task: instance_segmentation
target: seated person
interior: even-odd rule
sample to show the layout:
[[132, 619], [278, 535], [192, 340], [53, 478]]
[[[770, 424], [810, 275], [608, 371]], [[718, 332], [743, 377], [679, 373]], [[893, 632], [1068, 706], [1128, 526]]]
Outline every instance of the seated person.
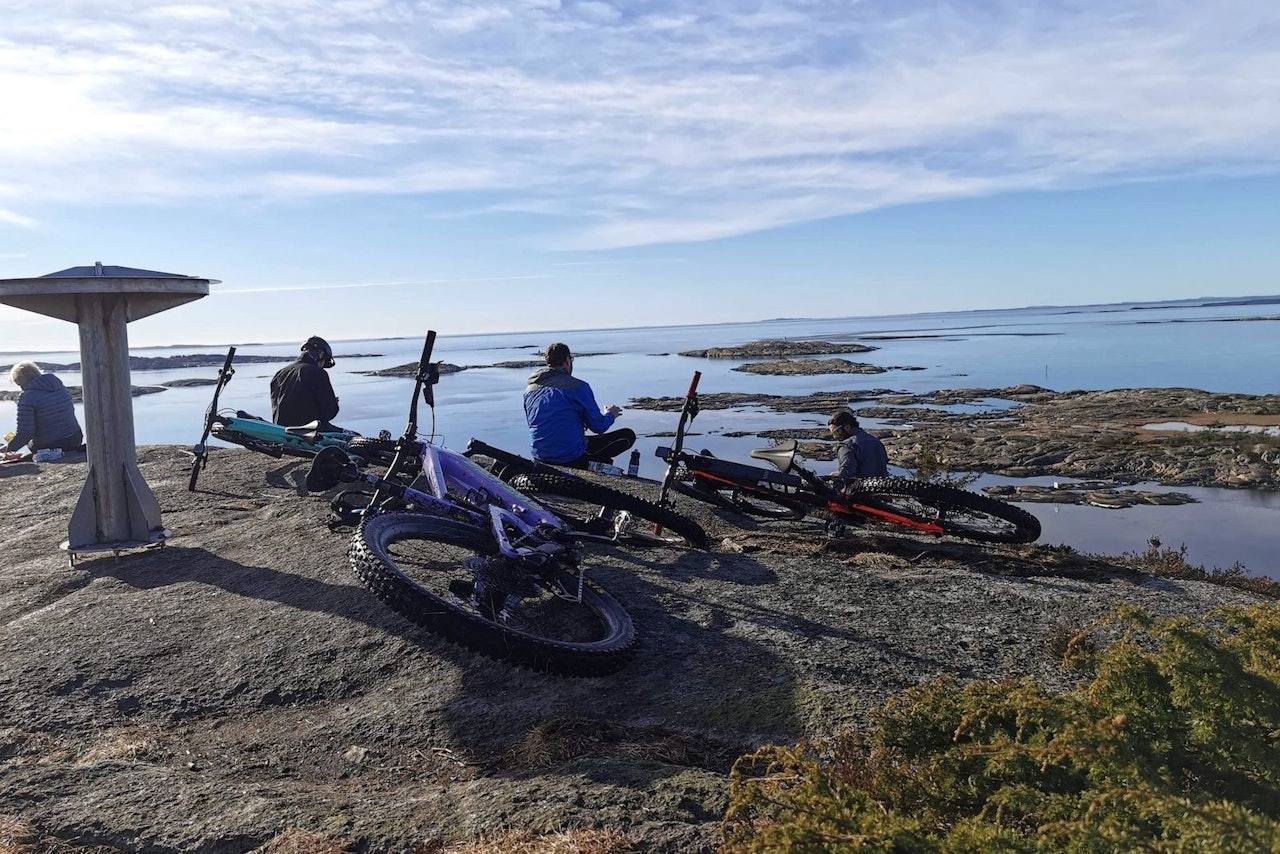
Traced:
[[[538, 461], [583, 469], [590, 462], [612, 463], [614, 457], [630, 448], [636, 440], [635, 432], [626, 428], [606, 433], [623, 410], [614, 404], [602, 410], [598, 406], [591, 388], [586, 382], [573, 376], [573, 357], [566, 343], [554, 343], [547, 348], [545, 355], [546, 366], [535, 371], [530, 377], [523, 397], [526, 419], [530, 432], [533, 457]], [[586, 429], [596, 434], [588, 437]]]
[[79, 451], [84, 441], [83, 433], [75, 414], [74, 404], [70, 393], [57, 376], [43, 372], [35, 362], [21, 361], [14, 365], [10, 372], [10, 380], [21, 389], [17, 404], [17, 425], [13, 437], [0, 451], [15, 452], [29, 445], [32, 451], [57, 448], [65, 452]]
[[848, 409], [841, 409], [831, 416], [828, 427], [834, 437], [842, 441], [837, 453], [837, 467], [832, 476], [842, 478], [862, 478], [888, 475], [888, 458], [886, 449], [880, 440], [860, 427], [857, 417]]
[[315, 335], [301, 345], [300, 354], [295, 361], [278, 371], [271, 380], [270, 389], [273, 422], [285, 426], [300, 426], [319, 421], [322, 431], [337, 431], [342, 429], [330, 423], [339, 411], [339, 403], [326, 370], [335, 364], [331, 348], [325, 340]]

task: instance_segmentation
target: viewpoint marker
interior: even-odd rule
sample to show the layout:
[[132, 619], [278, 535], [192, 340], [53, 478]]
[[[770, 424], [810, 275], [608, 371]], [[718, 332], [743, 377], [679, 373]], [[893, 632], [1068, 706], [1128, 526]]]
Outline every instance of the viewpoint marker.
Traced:
[[116, 266], [105, 266], [99, 261], [90, 267], [75, 267], [35, 278], [0, 280], [0, 303], [77, 324], [79, 330], [86, 444], [89, 465], [87, 479], [69, 523], [68, 539], [59, 546], [71, 555], [97, 551], [119, 551], [161, 545], [170, 535], [162, 526], [159, 505], [137, 466], [127, 332], [127, 323], [203, 297], [217, 280]]

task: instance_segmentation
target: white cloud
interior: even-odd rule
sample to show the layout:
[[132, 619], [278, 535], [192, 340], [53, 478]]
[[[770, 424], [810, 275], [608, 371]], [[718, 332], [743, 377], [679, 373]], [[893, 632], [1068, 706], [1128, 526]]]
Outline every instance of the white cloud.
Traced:
[[1272, 172], [1280, 168], [1280, 6], [1247, 0], [1037, 4], [958, 2], [849, 3], [845, 0], [775, 0], [636, 7], [598, 2], [451, 3], [444, 0], [231, 0], [220, 4], [127, 2], [103, 5], [82, 0], [48, 0], [11, 9], [0, 26], [0, 181], [8, 204], [0, 222], [31, 226], [23, 206], [95, 201], [126, 185], [134, 198], [175, 205], [209, 192], [244, 197], [485, 191], [486, 201], [465, 208], [543, 211], [588, 221], [560, 244], [585, 247], [706, 239], [901, 203], [1029, 188], [1050, 189], [1182, 174]]
[[[28, 229], [32, 229], [37, 227], [37, 223], [35, 219], [12, 211], [0, 208], [0, 223], [4, 223]], [[3, 257], [24, 257], [19, 255], [8, 255]]]

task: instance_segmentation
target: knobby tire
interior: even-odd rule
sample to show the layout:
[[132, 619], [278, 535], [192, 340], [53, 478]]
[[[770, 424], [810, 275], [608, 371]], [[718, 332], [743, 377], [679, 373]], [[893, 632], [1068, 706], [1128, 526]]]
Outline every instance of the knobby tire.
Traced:
[[598, 513], [601, 507], [616, 512], [624, 512], [661, 528], [663, 533], [656, 533], [650, 525], [635, 525], [614, 531], [619, 542], [641, 545], [677, 545], [686, 543], [693, 548], [708, 549], [708, 536], [697, 522], [675, 511], [639, 497], [572, 476], [535, 472], [518, 475], [510, 481], [512, 487], [531, 496], [574, 527], [591, 534], [607, 526]]
[[[583, 586], [581, 603], [571, 602], [550, 592], [545, 584], [537, 585], [539, 595], [523, 599], [514, 616], [504, 617], [477, 603], [460, 599], [451, 590], [449, 582], [470, 582], [475, 576], [463, 561], [495, 557], [492, 538], [484, 528], [418, 513], [395, 512], [364, 518], [347, 551], [353, 570], [367, 588], [386, 605], [423, 628], [490, 657], [536, 669], [576, 676], [602, 675], [620, 669], [632, 655], [637, 636], [630, 616], [612, 596], [588, 580]], [[577, 576], [558, 568], [554, 577], [567, 591], [578, 592]], [[539, 633], [543, 629], [558, 631], [560, 636]], [[524, 573], [514, 567], [505, 571]]]
[[1033, 514], [1006, 502], [962, 489], [897, 477], [866, 478], [848, 494], [853, 502], [877, 507], [921, 521], [935, 522], [949, 535], [980, 542], [1020, 544], [1034, 542], [1041, 534], [1041, 524]]
[[[385, 468], [390, 466], [394, 459], [396, 451], [396, 441], [369, 437], [356, 436], [352, 438], [348, 444], [349, 453], [366, 461]], [[420, 468], [420, 460], [416, 455], [412, 455], [405, 461], [403, 471], [408, 472], [418, 472]]]

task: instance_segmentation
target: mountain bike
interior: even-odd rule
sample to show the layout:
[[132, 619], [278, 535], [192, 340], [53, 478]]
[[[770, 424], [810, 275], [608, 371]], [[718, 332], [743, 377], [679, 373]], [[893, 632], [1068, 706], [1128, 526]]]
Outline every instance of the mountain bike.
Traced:
[[[406, 429], [395, 445], [394, 457], [384, 476], [363, 472], [336, 447], [318, 452], [307, 476], [308, 490], [325, 492], [341, 483], [360, 483], [373, 487], [347, 552], [355, 574], [381, 601], [420, 626], [491, 657], [539, 669], [573, 675], [598, 675], [620, 669], [632, 655], [637, 632], [622, 604], [588, 578], [582, 550], [586, 542], [616, 541], [612, 529], [581, 530], [460, 453], [418, 438], [418, 398], [434, 410], [432, 387], [438, 379], [438, 366], [430, 362], [435, 332], [429, 332], [419, 364]], [[420, 463], [422, 489], [404, 481], [405, 464], [411, 457]]]
[[219, 369], [212, 399], [205, 413], [203, 434], [191, 451], [194, 458], [188, 485], [189, 491], [194, 491], [201, 471], [207, 466], [208, 456], [207, 442], [210, 437], [276, 458], [287, 456], [312, 457], [326, 447], [339, 448], [362, 460], [386, 466], [390, 464], [396, 443], [388, 439], [363, 437], [351, 431], [328, 429], [320, 422], [297, 426], [282, 426], [240, 410], [218, 410], [220, 395], [235, 373], [232, 364], [237, 347], [231, 346], [228, 351], [223, 366]]
[[666, 501], [671, 490], [738, 513], [774, 519], [799, 519], [814, 511], [825, 511], [827, 532], [840, 534], [848, 524], [875, 522], [922, 533], [953, 536], [979, 542], [1000, 543], [1031, 543], [1039, 537], [1042, 525], [1034, 515], [1006, 502], [954, 487], [893, 476], [847, 479], [825, 479], [797, 462], [798, 443], [792, 438], [768, 448], [753, 450], [751, 456], [772, 464], [770, 469], [723, 460], [706, 453], [691, 453], [683, 449], [686, 425], [697, 415], [697, 385], [701, 374], [695, 373], [684, 403], [672, 448], [657, 448], [656, 455], [668, 462], [659, 497], [660, 503]]

